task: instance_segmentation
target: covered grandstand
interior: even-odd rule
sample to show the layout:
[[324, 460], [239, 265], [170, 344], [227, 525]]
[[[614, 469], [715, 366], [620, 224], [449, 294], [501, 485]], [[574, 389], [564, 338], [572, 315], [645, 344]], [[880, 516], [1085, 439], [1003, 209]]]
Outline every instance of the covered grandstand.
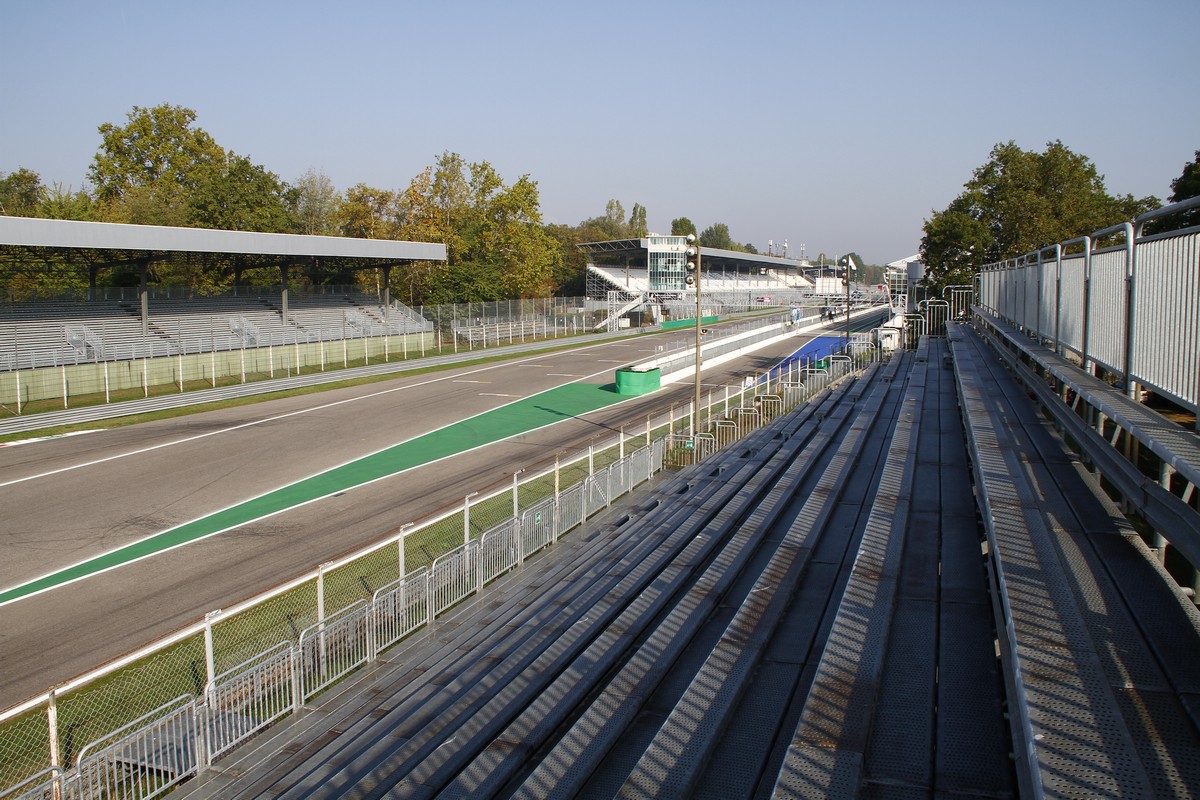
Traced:
[[[579, 244], [579, 248], [587, 254], [587, 296], [609, 302], [609, 316], [602, 325], [616, 326], [624, 319], [648, 315], [652, 320], [695, 317], [694, 295], [684, 285], [685, 237], [650, 234], [646, 237]], [[705, 315], [728, 313], [762, 307], [817, 304], [814, 281], [804, 272], [813, 268], [806, 261], [706, 247], [700, 247], [702, 274], [701, 283], [702, 301]]]
[[[0, 264], [9, 268], [86, 271], [88, 281], [87, 301], [10, 303], [4, 308], [0, 330], [0, 369], [35, 368], [100, 360], [125, 360], [353, 337], [399, 335], [428, 332], [433, 324], [388, 296], [388, 274], [392, 268], [447, 258], [444, 244], [120, 224], [0, 216]], [[148, 276], [154, 264], [171, 261], [232, 265], [236, 275], [245, 269], [278, 269], [281, 283], [270, 289], [236, 286], [232, 296], [196, 298], [183, 289], [149, 286]], [[381, 299], [350, 289], [293, 297], [289, 293], [289, 275], [312, 268], [346, 270], [379, 269], [383, 274]], [[97, 284], [100, 270], [131, 269], [139, 276], [139, 286], [107, 290]]]

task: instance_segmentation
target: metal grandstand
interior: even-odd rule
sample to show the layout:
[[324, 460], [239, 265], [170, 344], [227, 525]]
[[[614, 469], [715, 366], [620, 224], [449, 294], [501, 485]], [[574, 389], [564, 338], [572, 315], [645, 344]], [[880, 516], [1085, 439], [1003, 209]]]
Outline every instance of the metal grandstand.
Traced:
[[[649, 314], [652, 319], [694, 317], [693, 300], [685, 297], [683, 261], [684, 237], [652, 234], [646, 237], [578, 244], [588, 256], [586, 293], [588, 297], [608, 300], [609, 314], [597, 327], [618, 327], [621, 319], [635, 313]], [[705, 314], [718, 314], [760, 307], [810, 303], [815, 284], [804, 272], [812, 267], [805, 261], [701, 246], [703, 276], [701, 285]]]
[[286, 320], [288, 312], [288, 270], [308, 266], [341, 269], [381, 268], [385, 273], [383, 307], [389, 306], [386, 275], [391, 268], [421, 262], [446, 260], [446, 245], [433, 243], [124, 224], [0, 216], [0, 266], [16, 269], [39, 265], [45, 269], [86, 269], [89, 280], [89, 299], [95, 299], [98, 272], [102, 269], [133, 268], [139, 271], [143, 334], [149, 332], [148, 275], [152, 264], [175, 260], [198, 261], [203, 267], [221, 261], [232, 264], [235, 275], [252, 268], [278, 268], [282, 278], [281, 309]]

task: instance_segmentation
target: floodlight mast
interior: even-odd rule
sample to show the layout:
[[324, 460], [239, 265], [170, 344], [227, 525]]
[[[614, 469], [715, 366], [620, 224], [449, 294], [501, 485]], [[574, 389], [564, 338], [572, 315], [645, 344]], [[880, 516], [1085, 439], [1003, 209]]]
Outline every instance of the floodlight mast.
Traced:
[[696, 302], [695, 337], [695, 376], [694, 403], [692, 417], [692, 431], [694, 436], [700, 433], [699, 418], [701, 406], [701, 345], [702, 327], [701, 288], [701, 258], [700, 249], [694, 234], [688, 234], [686, 238], [688, 245], [685, 252], [687, 258], [685, 284], [694, 285]]
[[855, 263], [851, 255], [846, 255], [846, 268], [843, 283], [846, 289], [846, 355], [850, 355], [851, 327], [851, 308], [850, 303], [851, 299], [850, 276], [851, 271], [856, 271]]

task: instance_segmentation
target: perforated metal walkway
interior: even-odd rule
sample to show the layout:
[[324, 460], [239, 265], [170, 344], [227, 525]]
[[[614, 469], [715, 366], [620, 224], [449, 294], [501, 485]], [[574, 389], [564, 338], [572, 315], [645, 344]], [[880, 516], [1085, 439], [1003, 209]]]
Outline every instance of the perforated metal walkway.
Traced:
[[[1094, 493], [991, 356], [962, 339], [928, 340], [695, 467], [662, 480], [462, 605], [306, 710], [246, 745], [179, 792], [186, 797], [839, 797], [844, 798], [1185, 797], [1200, 784], [1195, 713], [1200, 630], [1194, 609], [1170, 590], [1138, 541]], [[1075, 694], [1064, 692], [1073, 666], [1087, 673]]]

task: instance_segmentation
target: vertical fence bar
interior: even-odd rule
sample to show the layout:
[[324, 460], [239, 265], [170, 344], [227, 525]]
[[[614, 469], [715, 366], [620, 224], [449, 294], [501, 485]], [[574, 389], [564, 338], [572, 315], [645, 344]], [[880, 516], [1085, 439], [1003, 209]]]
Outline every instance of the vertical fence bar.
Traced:
[[[62, 768], [61, 747], [59, 737], [57, 706], [57, 695], [55, 690], [51, 689], [48, 694], [47, 712], [48, 737], [50, 768]], [[59, 795], [59, 789], [56, 783], [55, 796]]]
[[221, 614], [221, 610], [217, 609], [206, 613], [204, 619], [204, 642], [206, 675], [205, 686], [211, 685], [215, 678], [215, 655], [213, 641], [213, 624], [216, 619]]

